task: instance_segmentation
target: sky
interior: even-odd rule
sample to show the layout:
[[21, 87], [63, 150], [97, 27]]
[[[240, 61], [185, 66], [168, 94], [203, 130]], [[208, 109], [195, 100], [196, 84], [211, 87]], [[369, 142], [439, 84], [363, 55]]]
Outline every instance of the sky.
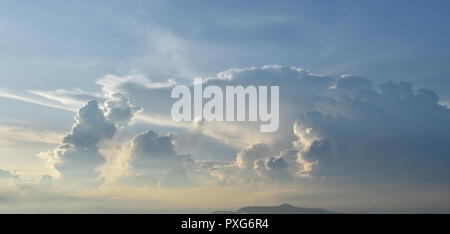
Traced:
[[[252, 205], [275, 205], [284, 203], [354, 212], [450, 212], [449, 140], [450, 114], [450, 43], [450, 2], [437, 0], [431, 1], [183, 1], [17, 1], [1, 0], [0, 9], [0, 212], [202, 212]], [[174, 100], [170, 98], [170, 91], [177, 84], [191, 85], [194, 78], [208, 79], [208, 84], [231, 85], [280, 85], [280, 128], [274, 133], [260, 133], [257, 125], [246, 122], [174, 122], [169, 115]]]

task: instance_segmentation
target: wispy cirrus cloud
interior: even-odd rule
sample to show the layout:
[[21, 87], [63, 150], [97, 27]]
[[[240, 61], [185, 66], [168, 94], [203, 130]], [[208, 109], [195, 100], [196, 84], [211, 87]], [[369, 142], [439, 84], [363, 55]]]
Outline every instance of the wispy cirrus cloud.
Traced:
[[59, 144], [62, 133], [55, 132], [51, 131], [45, 131], [27, 128], [23, 127], [11, 126], [5, 126], [0, 125], [0, 140], [0, 144], [9, 145], [14, 145], [18, 143], [34, 143], [55, 144]]

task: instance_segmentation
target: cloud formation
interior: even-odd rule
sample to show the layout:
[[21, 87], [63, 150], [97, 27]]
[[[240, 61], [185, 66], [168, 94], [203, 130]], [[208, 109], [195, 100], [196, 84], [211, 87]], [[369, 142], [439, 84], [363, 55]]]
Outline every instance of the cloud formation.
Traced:
[[90, 184], [97, 179], [100, 173], [95, 169], [105, 161], [103, 156], [99, 152], [99, 143], [107, 139], [111, 139], [116, 131], [114, 124], [106, 121], [103, 111], [98, 106], [97, 101], [89, 101], [79, 110], [75, 118], [75, 123], [70, 131], [62, 140], [61, 144], [51, 151], [45, 153], [41, 153], [41, 157], [47, 158], [50, 166], [58, 172], [58, 177], [69, 183], [73, 183]]
[[128, 159], [131, 173], [122, 181], [132, 184], [138, 184], [142, 186], [164, 187], [193, 185], [187, 173], [187, 168], [192, 167], [193, 161], [190, 155], [179, 155], [176, 151], [172, 135], [162, 136], [151, 130], [149, 130], [134, 137], [128, 144], [124, 145], [124, 150]]
[[63, 181], [69, 183], [92, 185], [100, 183], [98, 167], [105, 162], [105, 158], [100, 151], [100, 146], [104, 141], [112, 139], [116, 131], [119, 124], [126, 123], [131, 120], [135, 112], [139, 110], [129, 102], [128, 98], [122, 94], [115, 93], [111, 98], [106, 100], [103, 110], [99, 107], [97, 101], [91, 100], [81, 107], [77, 113], [75, 119], [75, 123], [69, 133], [63, 137], [61, 144], [54, 149], [48, 152], [41, 153], [40, 156], [48, 159], [49, 166], [57, 172], [57, 177]]
[[[208, 81], [213, 84], [232, 85], [280, 85], [281, 118], [279, 131], [273, 135], [272, 142], [268, 144], [269, 152], [282, 152], [277, 156], [266, 156], [262, 153], [252, 156], [251, 151], [245, 150], [237, 155], [236, 164], [240, 169], [248, 167], [256, 157], [267, 157], [254, 161], [259, 176], [283, 180], [290, 180], [294, 177], [309, 177], [326, 178], [331, 180], [344, 178], [355, 183], [366, 181], [374, 181], [386, 183], [396, 183], [447, 182], [450, 177], [445, 172], [450, 160], [448, 153], [450, 149], [446, 141], [450, 136], [447, 130], [450, 124], [450, 111], [447, 107], [440, 105], [438, 96], [430, 90], [424, 89], [414, 90], [411, 83], [404, 82], [396, 83], [391, 82], [375, 85], [366, 79], [349, 75], [345, 75], [337, 79], [315, 75], [302, 68], [275, 66], [267, 66], [259, 68], [234, 69], [219, 73], [218, 78]], [[243, 160], [245, 153], [249, 153], [249, 163]], [[289, 160], [284, 159], [287, 155], [291, 155]], [[287, 168], [298, 170], [293, 171]]]
[[[446, 153], [450, 149], [446, 141], [450, 137], [447, 129], [450, 125], [448, 108], [438, 104], [439, 97], [430, 90], [422, 89], [416, 90], [407, 82], [375, 84], [364, 78], [348, 75], [336, 78], [314, 74], [303, 68], [268, 65], [268, 66], [226, 70], [203, 84], [220, 86], [235, 85], [280, 85], [280, 128], [276, 133], [262, 134], [258, 131], [257, 124], [226, 122], [209, 122], [195, 125], [174, 123], [170, 119], [168, 106], [175, 101], [169, 98], [170, 87], [175, 83], [153, 83], [142, 76], [106, 76], [98, 81], [104, 94], [109, 94], [110, 99], [106, 101], [103, 113], [105, 124], [127, 122], [139, 108], [130, 104], [128, 97], [144, 108], [141, 119], [150, 119], [152, 124], [161, 124], [153, 121], [158, 117], [164, 119], [164, 125], [180, 132], [162, 137], [153, 131], [147, 131], [134, 137], [122, 150], [129, 159], [120, 162], [127, 163], [136, 181], [149, 181], [153, 185], [169, 182], [174, 175], [187, 178], [191, 180], [193, 171], [203, 173], [205, 180], [215, 179], [217, 184], [253, 183], [259, 181], [266, 183], [290, 183], [294, 185], [305, 178], [336, 179], [358, 182], [358, 181], [382, 179], [389, 183], [405, 181], [446, 181], [448, 177], [445, 171], [449, 161]], [[104, 139], [112, 139], [109, 131], [95, 130], [90, 141], [95, 146]], [[211, 143], [228, 153], [236, 152], [231, 156], [222, 156]], [[66, 137], [66, 142], [75, 145], [75, 132]], [[203, 154], [189, 156], [184, 151]], [[177, 143], [184, 150], [176, 153]], [[201, 150], [194, 150], [194, 146], [206, 146]], [[115, 92], [126, 92], [127, 96], [120, 95]], [[231, 151], [222, 145], [230, 146]], [[137, 175], [144, 179], [138, 180]]]
[[1, 169], [0, 170], [0, 179], [7, 179], [14, 178], [18, 178], [18, 175], [14, 172], [9, 171]]
[[119, 93], [113, 93], [110, 98], [105, 101], [104, 108], [105, 116], [108, 121], [114, 123], [121, 125], [126, 124], [134, 117], [135, 113], [142, 110], [141, 107], [139, 107], [132, 105], [129, 99], [126, 95]]
[[[368, 179], [389, 180], [393, 178], [405, 181], [413, 179], [417, 181], [437, 182], [448, 181], [449, 177], [445, 172], [450, 160], [448, 153], [450, 149], [445, 140], [450, 138], [450, 134], [447, 130], [450, 125], [450, 110], [444, 106], [438, 104], [439, 97], [431, 91], [426, 89], [413, 90], [412, 84], [403, 82], [399, 83], [389, 82], [376, 86], [366, 79], [352, 76], [344, 76], [336, 81], [336, 88], [330, 90], [328, 97], [323, 97], [314, 103], [315, 108], [299, 116], [297, 120], [300, 126], [310, 129], [311, 134], [315, 135], [317, 139], [313, 140], [302, 155], [305, 160], [318, 162], [316, 173], [329, 176], [344, 175], [349, 177], [357, 175], [361, 180]], [[302, 135], [300, 130], [298, 135]]]

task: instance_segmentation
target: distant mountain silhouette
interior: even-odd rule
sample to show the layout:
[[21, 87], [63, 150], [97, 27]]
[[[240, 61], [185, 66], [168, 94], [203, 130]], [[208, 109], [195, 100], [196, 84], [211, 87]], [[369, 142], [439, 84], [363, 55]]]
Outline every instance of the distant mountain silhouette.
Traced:
[[217, 211], [213, 213], [215, 214], [335, 214], [335, 212], [329, 211], [324, 209], [314, 208], [305, 208], [297, 207], [287, 204], [283, 204], [279, 206], [254, 206], [244, 207], [235, 212], [231, 211]]

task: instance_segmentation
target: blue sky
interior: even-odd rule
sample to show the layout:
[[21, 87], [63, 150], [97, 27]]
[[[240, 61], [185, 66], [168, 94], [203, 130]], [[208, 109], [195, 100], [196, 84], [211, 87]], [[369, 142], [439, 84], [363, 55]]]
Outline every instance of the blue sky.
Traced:
[[[175, 71], [181, 69], [198, 76], [207, 76], [232, 67], [245, 67], [277, 64], [302, 66], [327, 75], [349, 73], [369, 77], [374, 80], [405, 80], [416, 81], [425, 86], [445, 86], [448, 74], [448, 61], [445, 57], [449, 52], [448, 2], [444, 1], [384, 1], [368, 2], [346, 1], [288, 1], [281, 3], [270, 1], [225, 1], [221, 2], [199, 1], [81, 1], [73, 2], [45, 1], [24, 4], [19, 1], [2, 1], [0, 29], [2, 33], [1, 44], [3, 67], [0, 72], [5, 88], [18, 89], [47, 88], [58, 88], [62, 85], [85, 88], [93, 80], [106, 73], [127, 73], [132, 70], [140, 71], [156, 79], [183, 76]], [[177, 58], [179, 68], [164, 59], [158, 64], [147, 65], [146, 60], [156, 63], [150, 57], [162, 55], [152, 53], [151, 40], [164, 40], [171, 41], [184, 41], [185, 45], [167, 46], [169, 51], [161, 52]], [[8, 78], [14, 76], [15, 83]]]
[[[38, 200], [42, 190], [55, 192], [54, 188], [72, 190], [65, 180], [76, 178], [77, 169], [104, 181], [95, 191], [83, 188], [78, 191], [77, 198], [112, 195], [148, 204], [147, 200], [116, 192], [129, 189], [157, 201], [147, 208], [167, 209], [241, 206], [253, 201], [258, 204], [291, 203], [310, 206], [343, 207], [359, 210], [375, 207], [382, 209], [429, 210], [441, 205], [450, 211], [447, 149], [450, 95], [450, 18], [448, 1], [187, 1], [4, 1], [0, 2], [0, 163], [0, 170], [11, 174], [5, 186], [0, 176], [0, 198], [24, 187], [36, 192], [29, 196]], [[232, 78], [229, 84], [251, 85], [256, 81], [281, 86], [281, 115], [280, 130], [273, 134], [260, 134], [248, 125], [212, 123], [201, 126], [173, 123], [168, 115], [170, 108], [169, 89], [176, 83], [190, 83], [194, 77], [219, 79], [224, 74]], [[155, 145], [172, 163], [152, 161], [156, 153], [145, 145]], [[222, 203], [203, 203], [196, 194], [204, 195], [206, 190], [211, 201], [225, 195]], [[272, 160], [285, 160], [287, 168], [270, 168]], [[119, 121], [108, 112], [116, 108], [127, 116]], [[192, 196], [183, 203], [175, 203], [174, 186], [179, 196]], [[189, 186], [172, 183], [181, 177], [190, 177]], [[231, 195], [245, 193], [250, 188], [256, 192], [241, 199]], [[147, 171], [145, 167], [133, 164], [133, 157], [157, 172]], [[425, 194], [415, 188], [427, 184], [431, 189]], [[14, 209], [14, 204], [0, 204], [5, 210]], [[79, 148], [79, 139], [92, 139]], [[115, 201], [105, 201], [105, 208], [114, 205]], [[389, 198], [389, 191], [401, 195]], [[401, 199], [406, 194], [414, 194], [407, 199]], [[166, 165], [168, 171], [158, 172]], [[314, 86], [313, 80], [323, 82]], [[56, 195], [66, 197], [65, 191]], [[321, 201], [316, 194], [324, 194]], [[244, 162], [255, 167], [246, 167]]]

